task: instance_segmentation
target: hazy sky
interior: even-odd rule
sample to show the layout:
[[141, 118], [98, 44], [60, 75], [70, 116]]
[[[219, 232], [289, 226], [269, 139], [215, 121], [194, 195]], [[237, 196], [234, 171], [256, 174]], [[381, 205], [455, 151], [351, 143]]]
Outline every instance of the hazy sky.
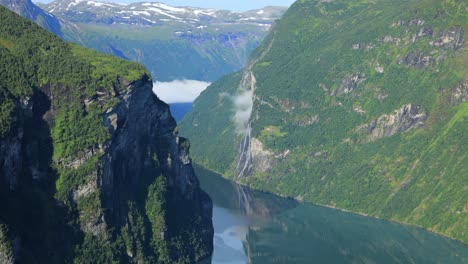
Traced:
[[[127, 3], [132, 2], [160, 2], [175, 6], [182, 6], [205, 7], [210, 7], [220, 9], [225, 9], [239, 11], [262, 8], [262, 7], [270, 5], [283, 6], [288, 6], [292, 4], [295, 0], [137, 0], [139, 1], [131, 0], [98, 0], [98, 1]], [[45, 3], [53, 1], [51, 0], [33, 0], [33, 2], [40, 2]]]

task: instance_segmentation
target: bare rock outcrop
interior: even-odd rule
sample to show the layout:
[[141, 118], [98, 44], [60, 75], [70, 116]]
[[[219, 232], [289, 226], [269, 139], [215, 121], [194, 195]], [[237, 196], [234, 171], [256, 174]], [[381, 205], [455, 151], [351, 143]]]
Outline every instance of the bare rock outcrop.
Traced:
[[464, 34], [463, 27], [459, 26], [455, 26], [446, 31], [440, 33], [436, 41], [431, 42], [430, 44], [436, 47], [448, 48], [453, 49], [457, 49], [463, 46], [464, 44]]
[[397, 110], [392, 114], [387, 114], [383, 115], [376, 119], [367, 126], [368, 134], [368, 138], [372, 141], [380, 138], [393, 136], [397, 133], [402, 132], [421, 127], [424, 123], [428, 116], [420, 107], [408, 104]]
[[457, 105], [461, 103], [468, 102], [468, 80], [463, 80], [465, 81], [461, 81], [452, 89], [451, 93], [450, 102], [453, 106]]
[[342, 81], [339, 88], [332, 92], [332, 95], [336, 95], [334, 96], [350, 93], [357, 88], [359, 84], [363, 83], [366, 79], [365, 75], [361, 73], [357, 73], [355, 74], [351, 74], [346, 76]]
[[423, 68], [429, 66], [432, 61], [434, 61], [434, 59], [430, 56], [424, 55], [423, 53], [419, 52], [411, 52], [399, 60], [399, 64], [401, 64], [417, 68]]

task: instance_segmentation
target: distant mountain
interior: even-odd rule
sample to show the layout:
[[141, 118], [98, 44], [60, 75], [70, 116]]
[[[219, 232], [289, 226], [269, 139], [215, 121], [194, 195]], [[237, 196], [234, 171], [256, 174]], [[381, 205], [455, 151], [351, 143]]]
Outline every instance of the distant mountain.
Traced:
[[62, 36], [61, 26], [60, 22], [58, 18], [51, 14], [46, 12], [34, 4], [29, 0], [0, 0], [0, 5], [4, 6], [18, 14], [36, 23], [42, 27], [53, 33], [58, 36]]
[[468, 47], [466, 35], [468, 28], [468, 1], [402, 0], [343, 0], [339, 1], [301, 0], [295, 2], [252, 55], [250, 62], [242, 71], [227, 76], [209, 86], [194, 103], [193, 110], [180, 122], [180, 131], [192, 140], [192, 154], [195, 161], [226, 176], [256, 188], [295, 198], [405, 223], [414, 224], [468, 242]]
[[274, 21], [280, 18], [287, 8], [281, 7], [266, 7], [262, 9], [239, 13], [223, 10], [189, 7], [173, 7], [165, 4], [153, 2], [147, 2], [124, 4], [94, 1], [80, 1], [58, 0], [48, 4], [39, 4], [39, 6], [63, 20], [73, 24], [64, 34], [64, 38], [99, 51], [140, 62], [148, 68], [155, 79], [162, 81], [169, 81], [177, 79], [191, 79], [207, 81], [213, 81], [228, 73], [241, 69], [245, 64], [249, 55], [260, 43], [268, 32]]
[[191, 103], [171, 103], [170, 106], [171, 113], [174, 118], [176, 121], [177, 122], [181, 121], [186, 114], [191, 111], [193, 104]]
[[74, 0], [57, 0], [48, 4], [37, 4], [45, 10], [71, 22], [82, 23], [95, 23], [129, 25], [158, 26], [170, 23], [181, 23], [193, 25], [195, 29], [205, 29], [209, 27], [223, 26], [220, 24], [233, 25], [245, 24], [255, 25], [261, 28], [269, 28], [272, 21], [279, 18], [285, 11], [285, 7], [265, 7], [264, 9], [254, 10], [240, 13], [224, 10], [190, 7], [175, 7], [156, 2], [141, 2], [126, 4], [96, 1]]

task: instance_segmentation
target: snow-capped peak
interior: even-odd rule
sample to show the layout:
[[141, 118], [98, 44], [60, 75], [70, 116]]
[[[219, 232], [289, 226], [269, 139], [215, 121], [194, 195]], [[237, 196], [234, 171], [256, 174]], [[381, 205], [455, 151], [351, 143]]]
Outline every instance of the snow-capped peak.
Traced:
[[[57, 0], [49, 4], [42, 4], [41, 6], [48, 11], [58, 16], [74, 22], [88, 22], [118, 24], [126, 24], [150, 26], [170, 21], [177, 22], [181, 22], [191, 25], [195, 28], [211, 23], [231, 24], [235, 23], [252, 24], [263, 27], [272, 23], [279, 15], [268, 17], [272, 14], [263, 9], [242, 13], [207, 8], [185, 7], [175, 7], [159, 2], [138, 2], [126, 4], [95, 0]], [[198, 29], [204, 29], [204, 27]]]

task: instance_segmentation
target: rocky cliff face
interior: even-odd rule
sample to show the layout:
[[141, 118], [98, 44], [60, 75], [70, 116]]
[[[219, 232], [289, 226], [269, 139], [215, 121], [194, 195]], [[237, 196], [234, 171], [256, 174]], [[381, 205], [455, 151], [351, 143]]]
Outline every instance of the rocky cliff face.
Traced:
[[[8, 39], [12, 41], [0, 41], [0, 59], [7, 62], [0, 65], [0, 198], [0, 262], [15, 260], [19, 263], [193, 263], [211, 255], [213, 231], [211, 220], [212, 201], [200, 188], [191, 163], [188, 140], [178, 137], [176, 123], [172, 117], [168, 105], [158, 99], [152, 92], [152, 81], [145, 69], [140, 65], [67, 44], [38, 27], [0, 6], [2, 21], [0, 25], [0, 40]], [[13, 45], [18, 49], [9, 49]]]
[[379, 138], [388, 137], [392, 136], [399, 132], [403, 132], [412, 129], [420, 127], [424, 125], [424, 122], [427, 118], [427, 114], [422, 111], [419, 107], [408, 104], [397, 110], [392, 114], [387, 114], [383, 115], [372, 122], [368, 126], [369, 139], [374, 140]]
[[[178, 137], [176, 124], [170, 113], [168, 105], [159, 100], [152, 92], [152, 83], [146, 75], [139, 80], [131, 83], [121, 92], [113, 96], [109, 95], [102, 96], [108, 100], [118, 98], [119, 102], [115, 107], [108, 109], [103, 114], [103, 124], [109, 130], [111, 137], [96, 148], [85, 150], [66, 161], [55, 161], [53, 166], [63, 173], [78, 171], [89, 164], [92, 159], [99, 158], [94, 168], [88, 171], [78, 185], [68, 191], [70, 199], [65, 200], [63, 206], [76, 209], [78, 226], [83, 234], [93, 236], [102, 241], [114, 241], [119, 237], [132, 233], [139, 223], [132, 220], [133, 215], [138, 215], [146, 227], [138, 232], [152, 233], [154, 238], [147, 241], [136, 239], [125, 245], [127, 254], [122, 258], [129, 262], [154, 258], [151, 253], [151, 240], [162, 245], [166, 252], [158, 256], [161, 262], [176, 261], [191, 262], [208, 256], [212, 250], [212, 201], [200, 188], [193, 170], [189, 153], [189, 144], [186, 139]], [[43, 102], [31, 100], [23, 103], [19, 102], [14, 118], [14, 124], [8, 136], [4, 137], [0, 140], [0, 174], [7, 186], [3, 194], [8, 196], [31, 185], [39, 186], [51, 180], [53, 174], [48, 166], [42, 167], [38, 151], [47, 150], [39, 145], [48, 137], [38, 137], [34, 139], [26, 130], [33, 129], [38, 123], [45, 123], [41, 118], [34, 120], [35, 112]], [[164, 183], [159, 187], [165, 191], [159, 200], [148, 196], [149, 190], [159, 178]], [[159, 203], [160, 209], [156, 212], [149, 212], [150, 203]], [[174, 248], [181, 238], [185, 238], [183, 250]], [[23, 244], [19, 242], [16, 252], [21, 257]], [[147, 249], [142, 250], [133, 245], [137, 240]], [[83, 100], [92, 106], [96, 96]], [[90, 201], [95, 204], [91, 207], [82, 206]], [[152, 223], [163, 214], [157, 226]], [[19, 237], [23, 231], [15, 231]], [[37, 113], [38, 117], [42, 117], [42, 113]], [[51, 114], [50, 108], [46, 116]], [[55, 121], [49, 119], [49, 124]]]
[[[108, 213], [104, 213], [105, 221], [100, 223], [98, 217], [94, 218], [96, 224], [108, 222], [113, 226], [129, 227], [130, 223], [128, 218], [131, 201], [137, 202], [141, 191], [146, 191], [142, 183], [151, 182], [155, 175], [165, 178], [166, 198], [165, 219], [158, 229], [153, 231], [162, 242], [170, 241], [186, 234], [193, 234], [204, 244], [200, 245], [187, 239], [186, 243], [195, 243], [186, 246], [183, 251], [188, 251], [191, 260], [199, 260], [195, 247], [202, 247], [206, 255], [212, 251], [212, 238], [213, 232], [211, 223], [212, 209], [211, 199], [199, 188], [199, 184], [192, 167], [191, 159], [189, 155], [189, 141], [177, 135], [176, 123], [170, 113], [169, 106], [158, 99], [152, 92], [152, 83], [146, 79], [130, 84], [127, 89], [118, 95], [121, 101], [116, 107], [108, 110], [104, 116], [104, 122], [113, 136], [104, 147], [102, 159], [102, 174], [98, 173], [97, 186], [101, 191], [102, 208]], [[179, 231], [180, 227], [168, 220], [172, 218], [185, 219], [188, 223], [183, 224], [187, 230]], [[183, 258], [183, 253], [168, 245], [170, 254]], [[129, 247], [127, 251], [133, 251]]]

